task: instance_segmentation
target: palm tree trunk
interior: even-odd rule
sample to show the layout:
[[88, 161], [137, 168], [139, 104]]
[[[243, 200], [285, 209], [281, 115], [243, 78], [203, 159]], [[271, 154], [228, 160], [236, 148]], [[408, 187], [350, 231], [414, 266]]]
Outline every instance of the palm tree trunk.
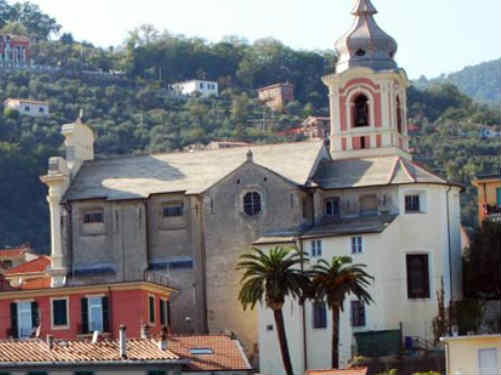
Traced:
[[288, 343], [285, 330], [284, 321], [282, 312], [282, 308], [274, 310], [274, 315], [277, 331], [278, 338], [280, 346], [283, 364], [286, 371], [287, 375], [293, 375], [293, 371], [290, 356], [288, 347]]
[[332, 330], [332, 368], [335, 369], [339, 368], [339, 343], [340, 325], [339, 327], [340, 317], [339, 308], [335, 306], [332, 306], [332, 319], [333, 325]]

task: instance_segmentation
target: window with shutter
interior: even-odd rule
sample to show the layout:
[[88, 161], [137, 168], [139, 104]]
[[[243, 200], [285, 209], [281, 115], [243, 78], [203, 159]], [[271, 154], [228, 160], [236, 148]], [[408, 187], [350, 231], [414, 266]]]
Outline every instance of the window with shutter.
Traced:
[[351, 304], [351, 317], [352, 327], [363, 327], [366, 325], [365, 306], [361, 301], [352, 301]]
[[10, 314], [11, 312], [10, 319], [11, 317], [10, 335], [14, 338], [18, 338], [18, 329], [17, 310], [17, 303], [14, 302], [10, 304]]
[[155, 324], [155, 297], [153, 296], [149, 296], [149, 319], [150, 323]]
[[52, 324], [54, 328], [60, 328], [68, 326], [68, 301], [65, 297], [64, 299], [52, 299]]
[[102, 310], [103, 330], [105, 332], [110, 332], [110, 315], [109, 298], [107, 297], [102, 297], [101, 301], [102, 305]]
[[88, 330], [91, 332], [99, 331], [100, 332], [104, 332], [103, 321], [103, 298], [99, 297], [92, 297], [87, 299], [88, 307]]
[[313, 328], [316, 329], [323, 329], [327, 328], [327, 311], [326, 306], [324, 302], [315, 302], [313, 305]]
[[430, 298], [430, 289], [428, 255], [426, 254], [410, 254], [406, 256], [407, 269], [408, 299]]
[[82, 298], [81, 301], [81, 317], [82, 321], [81, 334], [85, 334], [89, 333], [89, 328], [88, 309], [88, 302], [87, 298]]

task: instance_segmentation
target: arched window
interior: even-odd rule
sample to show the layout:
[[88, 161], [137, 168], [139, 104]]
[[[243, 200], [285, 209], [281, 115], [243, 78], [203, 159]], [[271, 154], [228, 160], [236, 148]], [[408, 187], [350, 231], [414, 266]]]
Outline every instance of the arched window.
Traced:
[[259, 193], [255, 192], [248, 192], [244, 197], [243, 201], [244, 211], [247, 215], [251, 216], [255, 216], [259, 214], [261, 211], [261, 197]]
[[353, 125], [355, 127], [362, 127], [369, 126], [369, 102], [368, 97], [362, 94], [356, 97], [354, 101], [353, 112], [353, 116], [354, 120]]
[[400, 134], [402, 133], [402, 111], [401, 102], [399, 97], [398, 96], [396, 100], [397, 110], [397, 129]]

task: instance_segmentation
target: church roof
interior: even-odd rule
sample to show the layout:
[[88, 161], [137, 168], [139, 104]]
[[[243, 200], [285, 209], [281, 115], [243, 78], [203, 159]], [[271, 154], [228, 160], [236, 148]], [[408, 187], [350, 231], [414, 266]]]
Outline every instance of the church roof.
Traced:
[[338, 62], [336, 68], [337, 74], [353, 67], [364, 67], [371, 68], [376, 71], [397, 69], [397, 65], [394, 59], [397, 49], [397, 45], [396, 41], [379, 27], [373, 17], [377, 12], [376, 8], [372, 5], [371, 0], [356, 0], [355, 9], [351, 12], [355, 17], [354, 23], [351, 29], [342, 37], [337, 41], [335, 45], [338, 56]]
[[[152, 194], [179, 192], [186, 192], [186, 194], [198, 194], [209, 188], [243, 164], [247, 159], [248, 147], [226, 149], [188, 153], [171, 153], [90, 161], [86, 161], [65, 195], [66, 200], [100, 199], [117, 200], [146, 198]], [[301, 142], [272, 145], [249, 146], [253, 153], [253, 159], [255, 163], [267, 168], [294, 183], [304, 186], [310, 177], [323, 148], [323, 142]]]
[[398, 156], [382, 156], [380, 157], [326, 161], [321, 162], [312, 180], [319, 187], [325, 189], [333, 189], [354, 188], [400, 184], [420, 183], [447, 184], [446, 180], [429, 171], [424, 167], [411, 160], [408, 160]]

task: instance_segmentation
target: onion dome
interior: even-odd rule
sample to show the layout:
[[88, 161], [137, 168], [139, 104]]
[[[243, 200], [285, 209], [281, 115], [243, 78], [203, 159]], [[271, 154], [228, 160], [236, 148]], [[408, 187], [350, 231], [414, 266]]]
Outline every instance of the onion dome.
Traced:
[[397, 49], [397, 44], [395, 40], [381, 29], [374, 20], [374, 15], [378, 13], [370, 0], [356, 0], [356, 5], [352, 12], [355, 17], [355, 21], [350, 31], [338, 40], [335, 45], [338, 57], [336, 68], [338, 74], [350, 68], [357, 67], [367, 67], [376, 71], [397, 69], [397, 65], [394, 59]]

